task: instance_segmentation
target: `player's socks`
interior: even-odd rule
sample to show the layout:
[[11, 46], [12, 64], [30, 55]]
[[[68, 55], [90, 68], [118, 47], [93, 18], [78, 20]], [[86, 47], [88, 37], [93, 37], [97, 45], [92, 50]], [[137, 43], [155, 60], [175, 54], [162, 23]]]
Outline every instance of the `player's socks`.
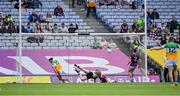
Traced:
[[130, 82], [134, 82], [134, 77], [131, 77]]
[[78, 74], [79, 76], [80, 72], [79, 65], [78, 67], [75, 63], [74, 68], [75, 70]]
[[132, 82], [134, 82], [134, 76], [132, 76], [130, 80]]

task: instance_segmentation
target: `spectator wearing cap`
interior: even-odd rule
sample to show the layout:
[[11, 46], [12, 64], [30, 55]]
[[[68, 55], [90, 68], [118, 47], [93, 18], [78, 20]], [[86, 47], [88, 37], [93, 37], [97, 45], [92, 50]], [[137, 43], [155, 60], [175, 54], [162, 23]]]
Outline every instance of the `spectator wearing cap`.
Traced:
[[61, 4], [57, 4], [56, 8], [54, 10], [54, 15], [57, 16], [64, 16], [64, 12], [61, 6], [59, 5]]

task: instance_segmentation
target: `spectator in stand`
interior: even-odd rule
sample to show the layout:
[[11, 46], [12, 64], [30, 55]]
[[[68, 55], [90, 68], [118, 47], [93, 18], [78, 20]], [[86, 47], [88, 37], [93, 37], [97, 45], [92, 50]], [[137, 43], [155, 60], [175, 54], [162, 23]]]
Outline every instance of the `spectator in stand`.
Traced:
[[100, 42], [100, 48], [103, 49], [107, 49], [109, 46], [109, 44], [105, 38], [103, 38]]
[[[124, 6], [126, 2], [123, 0], [115, 0], [115, 5], [119, 7], [120, 8], [122, 8]], [[130, 5], [129, 2], [128, 4]]]
[[[27, 38], [27, 42], [32, 43], [43, 43], [44, 37], [42, 36], [31, 36]], [[34, 32], [37, 33], [42, 33], [43, 32], [40, 24], [38, 23], [35, 24]]]
[[133, 0], [131, 5], [130, 5], [132, 9], [137, 9], [138, 8], [137, 3], [135, 0]]
[[2, 31], [2, 23], [0, 21], [0, 33], [4, 33]]
[[13, 22], [13, 18], [12, 18], [11, 14], [7, 14], [9, 15], [5, 18], [7, 18], [7, 22]]
[[57, 6], [54, 10], [54, 15], [57, 16], [64, 16], [64, 12], [61, 6], [59, 5], [61, 4], [57, 4]]
[[29, 18], [29, 22], [37, 23], [35, 22], [38, 21], [38, 16], [34, 10], [31, 15], [30, 13], [28, 20]]
[[98, 38], [94, 38], [94, 40], [92, 44], [92, 45], [89, 46], [93, 49], [99, 49], [100, 48], [100, 44], [98, 40], [96, 39]]
[[99, 6], [105, 5], [106, 1], [105, 3], [105, 0], [99, 0]]
[[138, 26], [138, 31], [139, 33], [144, 32], [144, 28], [145, 24], [144, 19], [144, 15], [141, 15], [140, 18], [138, 18], [136, 22]]
[[162, 46], [167, 43], [166, 34], [162, 34], [159, 40], [160, 40], [160, 42], [159, 46]]
[[8, 24], [2, 24], [2, 29], [1, 27], [2, 33], [8, 33]]
[[4, 21], [5, 17], [4, 17], [2, 12], [0, 12], [0, 23], [2, 23]]
[[67, 33], [68, 32], [68, 28], [66, 27], [64, 23], [62, 23], [59, 29], [59, 32], [62, 33]]
[[71, 0], [72, 6], [72, 8], [75, 8], [75, 0]]
[[42, 33], [43, 32], [40, 24], [38, 23], [35, 24], [34, 32], [37, 33]]
[[180, 44], [180, 36], [178, 37], [177, 38], [177, 43]]
[[157, 23], [153, 23], [155, 24], [152, 24], [150, 35], [151, 39], [153, 40], [157, 40], [158, 38], [158, 30]]
[[138, 32], [138, 26], [136, 22], [136, 20], [134, 20], [133, 22], [133, 26], [132, 24], [130, 32], [136, 32], [134, 33]]
[[30, 21], [28, 24], [27, 22], [27, 27], [25, 28], [25, 32], [28, 33], [34, 33], [34, 31], [33, 26], [32, 28]]
[[110, 39], [108, 43], [107, 52], [110, 53], [111, 53], [113, 49], [118, 49], [116, 43], [112, 40], [114, 39]]
[[32, 0], [33, 9], [39, 8], [39, 4], [41, 6], [43, 6], [41, 2], [38, 0]]
[[10, 0], [10, 2], [18, 2], [20, 0]]
[[68, 32], [71, 33], [76, 33], [74, 32], [78, 29], [78, 25], [76, 23], [75, 27], [72, 23], [69, 25]]
[[126, 21], [124, 19], [122, 26], [121, 24], [120, 33], [127, 33], [128, 31], [128, 25]]
[[112, 0], [107, 0], [106, 5], [109, 6], [114, 5], [114, 1]]
[[[22, 2], [21, 8], [23, 9], [24, 7], [24, 9], [29, 8], [27, 2], [28, 1], [23, 1], [25, 2]], [[19, 1], [15, 1], [14, 4], [15, 2], [14, 7], [15, 9], [19, 9]]]
[[92, 8], [95, 14], [96, 17], [96, 0], [88, 0], [87, 3], [87, 12], [86, 17], [88, 18], [91, 11]]
[[[39, 8], [39, 5], [43, 6], [42, 5], [42, 3], [38, 0], [21, 0], [23, 1], [21, 6], [23, 7], [21, 8], [33, 8], [31, 9]], [[16, 0], [15, 4], [15, 8], [18, 9], [19, 7], [19, 0]]]
[[48, 23], [53, 22], [53, 20], [51, 12], [47, 12], [46, 18], [46, 22], [50, 22]]
[[141, 5], [143, 2], [143, 0], [136, 0], [137, 4], [137, 5]]
[[57, 24], [55, 23], [52, 28], [52, 33], [58, 33], [60, 29], [59, 29]]
[[167, 27], [166, 23], [162, 22], [161, 21], [160, 29], [162, 33], [166, 33], [166, 25]]
[[149, 10], [147, 12], [147, 24], [150, 25], [152, 24], [151, 14]]
[[[27, 1], [24, 1], [22, 4], [22, 8], [26, 9], [29, 8], [30, 8]], [[19, 5], [19, 4], [18, 3], [18, 5]]]
[[85, 0], [77, 0], [77, 5], [83, 5], [83, 4]]
[[[26, 32], [26, 29], [24, 25], [23, 24], [21, 29], [23, 34], [24, 33]], [[18, 24], [16, 28], [18, 33], [20, 32], [19, 27], [19, 26]]]
[[110, 39], [108, 47], [111, 49], [116, 49], [117, 48], [117, 44], [112, 40], [114, 39]]
[[143, 10], [145, 8], [144, 4], [144, 0], [143, 3], [142, 2], [141, 6]]
[[33, 9], [34, 8], [33, 1], [34, 0], [29, 0], [25, 1], [25, 2], [27, 6], [27, 8], [32, 8]]
[[154, 8], [151, 14], [151, 18], [154, 19], [152, 20], [159, 19], [159, 12], [158, 14], [157, 9]]
[[3, 25], [5, 25], [5, 26], [9, 24], [8, 20], [8, 16], [5, 16], [5, 19], [3, 21]]
[[38, 17], [39, 24], [40, 23], [45, 23], [46, 21], [43, 15], [41, 13]]
[[[131, 6], [132, 2], [132, 0], [126, 0], [126, 3]], [[116, 0], [118, 1], [120, 0]]]
[[45, 27], [43, 31], [43, 33], [52, 33], [52, 30], [50, 25], [48, 24], [50, 23], [46, 23]]
[[8, 27], [8, 33], [17, 33], [17, 29], [15, 28], [17, 28], [15, 24], [13, 23], [15, 22], [10, 21]]
[[175, 16], [172, 16], [172, 19], [170, 23], [170, 33], [174, 33], [174, 30], [177, 29], [178, 29], [179, 24], [178, 23]]

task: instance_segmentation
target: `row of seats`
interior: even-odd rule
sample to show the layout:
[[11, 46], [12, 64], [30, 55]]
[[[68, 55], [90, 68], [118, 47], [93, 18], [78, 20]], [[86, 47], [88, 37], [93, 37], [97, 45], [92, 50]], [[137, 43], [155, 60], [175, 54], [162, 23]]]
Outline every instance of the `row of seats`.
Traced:
[[[90, 45], [92, 45], [94, 41], [94, 39], [97, 39], [99, 41], [103, 38], [100, 36], [70, 36], [54, 35], [56, 36], [40, 36], [44, 38], [43, 43], [29, 43], [27, 42], [27, 38], [31, 36], [24, 36], [23, 34], [22, 41], [22, 47], [26, 49], [36, 49], [43, 48], [41, 49], [46, 48], [74, 48], [78, 49], [76, 48], [90, 48]], [[12, 49], [16, 48], [16, 40], [17, 42], [16, 38], [18, 38], [18, 34], [16, 33], [8, 34], [10, 33], [6, 33], [4, 34], [0, 34], [1, 35], [0, 38], [0, 49]]]
[[[53, 21], [52, 26], [54, 23], [58, 23], [56, 24], [61, 25], [61, 23], [65, 23], [65, 25], [69, 25], [70, 23], [74, 23], [75, 25], [75, 23], [79, 25], [79, 29], [75, 32], [86, 33], [96, 32], [91, 27], [86, 24], [82, 18], [79, 17], [81, 16], [76, 15], [76, 11], [75, 13], [68, 5], [64, 5], [66, 4], [61, 0], [55, 0], [51, 1], [53, 0], [48, 1], [44, 0], [39, 0], [42, 2], [43, 6], [37, 9], [35, 9], [35, 10], [37, 14], [43, 14], [41, 15], [46, 16], [47, 12], [49, 12], [49, 10], [52, 14], [53, 15], [54, 8], [55, 8], [57, 4], [60, 4], [64, 11], [64, 15], [66, 16], [52, 16]], [[0, 9], [1, 9], [0, 11], [4, 12], [6, 14], [11, 14], [13, 18], [17, 25], [18, 25], [19, 21], [19, 14], [18, 9], [14, 9], [14, 5], [11, 2], [7, 1], [3, 1], [1, 0], [0, 5]], [[28, 18], [30, 13], [31, 14], [33, 10], [34, 9], [29, 9], [25, 10], [22, 10], [22, 15], [21, 19], [22, 21], [22, 25], [25, 25], [26, 26], [29, 21]]]
[[[85, 23], [77, 14], [76, 16], [76, 12], [73, 12], [68, 5], [64, 5], [66, 4], [62, 1], [60, 0], [56, 1], [58, 0], [53, 1], [55, 0], [52, 1], [54, 2], [50, 1], [42, 1], [44, 0], [40, 1], [42, 2], [43, 6], [42, 8], [36, 9], [35, 11], [37, 10], [37, 14], [44, 14], [42, 15], [46, 16], [46, 14], [49, 10], [53, 15], [53, 11], [57, 4], [60, 4], [64, 11], [64, 16], [65, 14], [64, 18], [63, 16], [61, 17], [57, 16], [53, 16], [53, 23], [58, 23], [56, 24], [61, 25], [61, 23], [76, 23], [80, 26], [82, 26], [82, 27], [78, 27], [83, 29], [76, 30], [76, 32], [86, 33], [93, 32], [95, 31], [91, 29], [93, 28], [88, 28], [91, 27], [86, 24], [84, 25], [82, 25], [84, 26], [78, 24], [81, 23]], [[27, 12], [25, 12], [21, 15], [27, 17], [29, 14], [28, 10]], [[28, 22], [28, 20], [26, 19], [22, 19], [23, 24], [24, 23]], [[70, 18], [73, 17], [75, 18]], [[81, 28], [83, 27], [85, 28]]]
[[[90, 49], [93, 44], [95, 39], [100, 42], [103, 38], [107, 38], [103, 36], [90, 36], [92, 35], [84, 36], [86, 35], [80, 36], [75, 35], [71, 36], [61, 35], [57, 35], [39, 36], [35, 36], [38, 37], [42, 37], [44, 38], [43, 42], [39, 43], [29, 43], [27, 40], [28, 36], [29, 37], [31, 36], [23, 35], [22, 38], [22, 48], [25, 49], [57, 49], [69, 49], [82, 49], [86, 48]], [[18, 48], [16, 46], [17, 39], [15, 39], [19, 37], [19, 34], [17, 33], [8, 34], [10, 33], [3, 33], [5, 34], [0, 34], [0, 49], [14, 49]], [[134, 36], [137, 36], [135, 35], [133, 36], [125, 36], [117, 37], [111, 36], [107, 37], [113, 39], [124, 38], [126, 40], [126, 39], [129, 40], [125, 42], [127, 42], [132, 43]], [[144, 44], [144, 35], [141, 39], [141, 40]]]
[[159, 23], [164, 22], [169, 22], [171, 20], [172, 16], [176, 16], [178, 22], [180, 22], [180, 5], [179, 7], [180, 3], [180, 0], [167, 0], [161, 1], [161, 0], [159, 1], [147, 0], [147, 6], [148, 10], [152, 11], [154, 7], [155, 8], [156, 8], [160, 16], [160, 19], [155, 22]]
[[123, 20], [126, 20], [128, 24], [128, 25], [132, 25], [133, 21], [136, 19], [140, 18], [140, 17], [143, 13], [143, 9], [141, 8], [135, 9], [135, 10], [130, 8], [130, 6], [126, 5], [125, 4], [122, 8], [118, 8], [115, 6], [110, 6], [112, 7], [108, 6], [109, 7], [104, 6], [106, 7], [102, 6], [97, 8], [97, 13], [99, 18], [101, 18], [101, 20], [105, 22], [110, 28], [115, 28], [117, 26], [121, 25], [123, 22]]
[[[176, 16], [178, 22], [180, 22], [180, 0], [147, 0], [147, 6], [148, 10], [152, 11], [154, 7], [155, 8], [156, 8], [160, 16], [160, 19], [154, 20], [154, 22], [156, 22], [159, 26], [161, 22], [170, 22], [172, 17], [172, 16]], [[147, 38], [148, 42], [148, 47], [150, 48], [156, 46], [158, 46], [158, 42], [159, 44], [160, 40], [153, 40], [149, 37]]]

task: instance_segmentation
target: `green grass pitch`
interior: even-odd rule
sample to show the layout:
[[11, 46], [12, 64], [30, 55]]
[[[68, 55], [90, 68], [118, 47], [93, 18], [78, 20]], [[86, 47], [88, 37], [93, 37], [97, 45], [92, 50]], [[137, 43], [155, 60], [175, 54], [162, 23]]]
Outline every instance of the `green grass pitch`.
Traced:
[[111, 83], [107, 84], [0, 84], [0, 96], [180, 96], [180, 85], [178, 86], [171, 86], [170, 83], [114, 83], [110, 84]]

